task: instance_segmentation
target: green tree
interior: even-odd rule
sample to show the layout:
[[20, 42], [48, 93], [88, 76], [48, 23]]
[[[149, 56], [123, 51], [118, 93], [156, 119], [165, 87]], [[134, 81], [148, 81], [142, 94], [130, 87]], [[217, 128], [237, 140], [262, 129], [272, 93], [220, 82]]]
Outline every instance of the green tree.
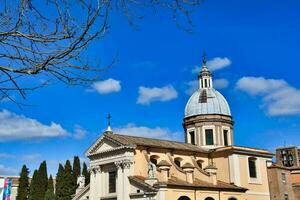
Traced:
[[75, 187], [74, 190], [75, 188], [74, 192], [73, 190], [74, 194], [77, 187], [77, 178], [81, 175], [81, 171], [80, 160], [78, 156], [74, 156], [73, 165], [73, 179]]
[[69, 160], [67, 160], [65, 164], [64, 177], [64, 186], [63, 184], [64, 198], [61, 200], [70, 200], [72, 199], [71, 196], [72, 195], [74, 194], [74, 189], [75, 187], [73, 179], [72, 168], [71, 164]]
[[63, 165], [61, 164], [59, 164], [58, 172], [57, 173], [56, 177], [55, 194], [56, 200], [62, 200], [64, 196], [63, 186], [64, 184], [64, 174], [65, 174]]
[[83, 164], [82, 174], [85, 178], [85, 185], [88, 185], [90, 182], [90, 174], [87, 168], [87, 166], [85, 162]]
[[46, 191], [47, 191], [48, 178], [47, 171], [47, 166], [46, 161], [43, 161], [40, 165], [38, 172], [38, 178], [39, 188], [37, 196], [38, 199], [36, 200], [44, 200]]
[[31, 179], [29, 194], [28, 199], [31, 200], [41, 200], [39, 199], [38, 199], [39, 187], [38, 178], [39, 180], [38, 170], [35, 170], [33, 174], [32, 181]]
[[44, 200], [55, 200], [54, 189], [54, 187], [52, 175], [50, 175], [47, 186], [47, 191], [46, 191]]
[[28, 167], [27, 169], [26, 165], [23, 165], [20, 175], [18, 188], [16, 200], [26, 200], [28, 199], [29, 191], [29, 180], [28, 176], [29, 172]]

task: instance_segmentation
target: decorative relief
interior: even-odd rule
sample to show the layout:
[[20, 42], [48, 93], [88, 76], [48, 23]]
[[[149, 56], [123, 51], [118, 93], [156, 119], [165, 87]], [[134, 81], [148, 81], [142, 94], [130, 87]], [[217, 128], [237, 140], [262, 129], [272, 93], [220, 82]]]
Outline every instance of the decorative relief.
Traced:
[[96, 174], [101, 172], [101, 168], [98, 164], [97, 166], [91, 166], [91, 170], [90, 168], [91, 173], [95, 175]]
[[114, 164], [118, 167], [117, 168], [125, 169], [129, 169], [130, 167], [133, 163], [132, 161], [128, 159], [125, 159], [123, 160], [116, 161]]

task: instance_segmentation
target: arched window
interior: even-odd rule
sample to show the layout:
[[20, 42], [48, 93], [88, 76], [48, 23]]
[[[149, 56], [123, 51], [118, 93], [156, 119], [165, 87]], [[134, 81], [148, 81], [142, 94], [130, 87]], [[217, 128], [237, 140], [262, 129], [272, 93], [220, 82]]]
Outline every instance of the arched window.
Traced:
[[197, 163], [198, 167], [202, 169], [203, 167], [203, 162], [205, 161], [201, 160], [197, 160]]
[[190, 200], [190, 198], [186, 196], [182, 196], [177, 200]]
[[205, 132], [206, 145], [213, 145], [214, 143], [213, 133], [213, 129], [206, 129]]
[[254, 157], [249, 157], [248, 160], [249, 174], [250, 178], [257, 178], [257, 168], [256, 163], [257, 159]]
[[215, 199], [211, 197], [207, 197], [207, 198], [204, 199], [206, 200], [213, 200]]
[[237, 200], [237, 198], [233, 197], [231, 197], [227, 200]]
[[159, 156], [155, 155], [151, 155], [153, 156], [150, 156], [150, 162], [156, 165], [156, 167], [158, 162]]
[[177, 157], [177, 158], [174, 159], [174, 163], [179, 167], [181, 167], [181, 164], [182, 158]]

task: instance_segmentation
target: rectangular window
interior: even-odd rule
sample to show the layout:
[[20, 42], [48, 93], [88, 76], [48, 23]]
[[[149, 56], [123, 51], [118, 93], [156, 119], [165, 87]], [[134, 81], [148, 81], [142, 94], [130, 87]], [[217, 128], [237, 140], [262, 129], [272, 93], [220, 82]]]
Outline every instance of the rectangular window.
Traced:
[[109, 172], [109, 193], [115, 193], [116, 191], [116, 184], [117, 172], [115, 171], [111, 171], [113, 172]]
[[191, 131], [189, 132], [190, 136], [190, 140], [191, 144], [195, 145], [195, 132], [193, 131]]
[[223, 130], [224, 142], [224, 146], [228, 146], [228, 130]]
[[213, 131], [212, 129], [206, 129], [205, 132], [206, 141], [206, 145], [213, 145], [214, 144]]
[[249, 158], [248, 161], [249, 168], [249, 172], [250, 178], [257, 178], [256, 165], [256, 158]]

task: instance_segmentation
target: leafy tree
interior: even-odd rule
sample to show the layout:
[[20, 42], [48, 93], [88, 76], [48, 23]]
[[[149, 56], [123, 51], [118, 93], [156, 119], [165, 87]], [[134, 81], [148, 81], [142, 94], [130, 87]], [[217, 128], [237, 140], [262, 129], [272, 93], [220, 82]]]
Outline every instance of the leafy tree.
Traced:
[[90, 173], [88, 171], [86, 163], [84, 161], [83, 166], [82, 174], [85, 178], [85, 185], [88, 185], [90, 182]]
[[65, 174], [63, 165], [61, 164], [59, 164], [58, 172], [57, 173], [56, 177], [55, 194], [56, 200], [62, 200], [64, 196], [64, 192], [63, 188], [64, 184], [64, 174]]
[[28, 167], [27, 169], [26, 165], [23, 165], [20, 175], [18, 189], [16, 200], [26, 200], [28, 199], [29, 191], [29, 180], [28, 176], [29, 172]]
[[47, 166], [46, 161], [43, 161], [40, 165], [38, 172], [38, 176], [39, 190], [37, 196], [38, 194], [37, 198], [43, 200], [45, 198], [45, 194], [47, 190], [48, 179], [47, 170]]
[[46, 191], [44, 200], [55, 200], [54, 189], [54, 187], [52, 175], [50, 175], [47, 186], [47, 191]]
[[33, 175], [30, 185], [29, 195], [28, 199], [31, 200], [41, 200], [38, 198], [39, 188], [40, 190], [39, 185], [38, 178], [39, 180], [38, 170], [35, 170], [33, 174]]
[[74, 192], [75, 193], [76, 188], [77, 188], [77, 178], [81, 175], [81, 171], [80, 160], [78, 156], [74, 156], [73, 165], [73, 178], [74, 184], [76, 187], [74, 189], [75, 189]]

